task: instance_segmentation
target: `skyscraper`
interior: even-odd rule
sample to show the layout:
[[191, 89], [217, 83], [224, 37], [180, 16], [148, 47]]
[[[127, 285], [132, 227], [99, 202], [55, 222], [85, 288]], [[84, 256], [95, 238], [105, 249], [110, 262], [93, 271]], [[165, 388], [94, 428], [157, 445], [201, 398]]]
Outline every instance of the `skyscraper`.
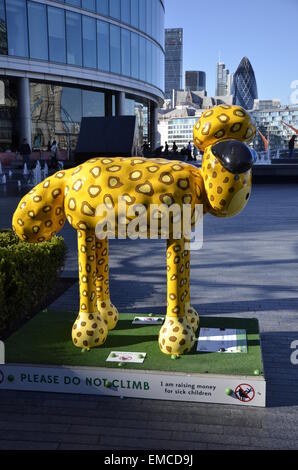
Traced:
[[231, 95], [232, 93], [232, 86], [234, 77], [234, 73], [229, 73], [227, 77], [227, 95]]
[[249, 110], [253, 109], [254, 104], [254, 100], [258, 98], [257, 84], [253, 68], [248, 58], [244, 57], [241, 61], [234, 76], [232, 88], [233, 100], [233, 104], [241, 106], [245, 109]]
[[215, 95], [218, 96], [226, 96], [228, 93], [228, 81], [229, 71], [224, 63], [219, 61], [217, 64], [217, 73], [216, 88]]
[[202, 71], [186, 71], [185, 74], [185, 91], [205, 91], [206, 89], [206, 73]]
[[165, 99], [171, 99], [173, 90], [182, 90], [183, 51], [183, 28], [177, 28], [175, 29], [166, 29], [165, 32]]

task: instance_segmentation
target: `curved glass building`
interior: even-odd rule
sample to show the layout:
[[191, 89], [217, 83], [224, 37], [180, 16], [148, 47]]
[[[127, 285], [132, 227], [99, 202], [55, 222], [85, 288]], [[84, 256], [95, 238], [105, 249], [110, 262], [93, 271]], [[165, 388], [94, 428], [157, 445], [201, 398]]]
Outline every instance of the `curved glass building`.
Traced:
[[247, 110], [253, 110], [254, 100], [258, 98], [257, 84], [253, 68], [248, 58], [244, 57], [241, 61], [235, 73], [232, 86], [233, 104], [241, 106]]
[[82, 116], [138, 115], [139, 145], [146, 141], [154, 147], [157, 122], [157, 109], [164, 97], [164, 0], [0, 0], [0, 150], [17, 148], [23, 138], [27, 138], [34, 148], [46, 147], [49, 140], [57, 139], [61, 148], [75, 148]]

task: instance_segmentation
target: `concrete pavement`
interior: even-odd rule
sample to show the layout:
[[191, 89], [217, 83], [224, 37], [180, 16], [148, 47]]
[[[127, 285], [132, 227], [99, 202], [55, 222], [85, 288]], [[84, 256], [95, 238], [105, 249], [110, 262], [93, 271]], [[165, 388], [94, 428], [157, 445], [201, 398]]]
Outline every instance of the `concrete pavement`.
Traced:
[[[298, 339], [298, 188], [294, 185], [257, 185], [254, 189], [252, 198], [246, 210], [238, 217], [228, 220], [206, 217], [204, 227], [204, 248], [192, 254], [191, 290], [192, 302], [202, 315], [227, 315], [259, 318], [260, 324], [266, 377], [268, 382], [268, 407], [264, 409], [244, 408], [227, 406], [96, 397], [2, 391], [0, 395], [0, 449], [172, 449], [296, 449], [298, 445], [298, 367], [290, 364], [291, 342]], [[112, 299], [121, 312], [164, 312], [166, 299], [165, 245], [159, 241], [116, 241], [111, 242], [110, 250]], [[66, 265], [67, 273], [77, 273], [76, 242], [74, 230], [67, 226], [61, 231], [70, 249]], [[76, 284], [51, 306], [52, 309], [78, 309], [78, 285]], [[0, 217], [2, 226], [8, 226], [17, 198], [0, 198]]]

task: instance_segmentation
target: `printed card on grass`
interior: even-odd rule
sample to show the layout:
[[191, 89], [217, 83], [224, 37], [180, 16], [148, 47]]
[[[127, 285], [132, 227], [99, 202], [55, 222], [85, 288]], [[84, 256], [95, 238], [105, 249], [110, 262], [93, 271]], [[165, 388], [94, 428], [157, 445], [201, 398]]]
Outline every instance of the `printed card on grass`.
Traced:
[[112, 352], [111, 352], [106, 361], [107, 362], [116, 362], [121, 363], [119, 362], [128, 363], [143, 363], [146, 357], [146, 353], [136, 352], [118, 352], [114, 351]]

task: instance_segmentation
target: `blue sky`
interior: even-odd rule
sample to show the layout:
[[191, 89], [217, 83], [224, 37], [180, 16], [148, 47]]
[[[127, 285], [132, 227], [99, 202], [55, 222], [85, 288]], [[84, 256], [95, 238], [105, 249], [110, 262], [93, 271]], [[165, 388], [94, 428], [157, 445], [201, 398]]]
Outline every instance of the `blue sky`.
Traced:
[[298, 0], [165, 0], [166, 11], [165, 28], [180, 27], [184, 28], [184, 70], [204, 70], [207, 75], [207, 85], [208, 95], [214, 95], [215, 89], [216, 64], [220, 52], [222, 60], [231, 71], [235, 71], [242, 57], [247, 56], [251, 62], [255, 72], [260, 99], [280, 98], [283, 104], [288, 104], [292, 91], [291, 84], [294, 80], [298, 80]]

